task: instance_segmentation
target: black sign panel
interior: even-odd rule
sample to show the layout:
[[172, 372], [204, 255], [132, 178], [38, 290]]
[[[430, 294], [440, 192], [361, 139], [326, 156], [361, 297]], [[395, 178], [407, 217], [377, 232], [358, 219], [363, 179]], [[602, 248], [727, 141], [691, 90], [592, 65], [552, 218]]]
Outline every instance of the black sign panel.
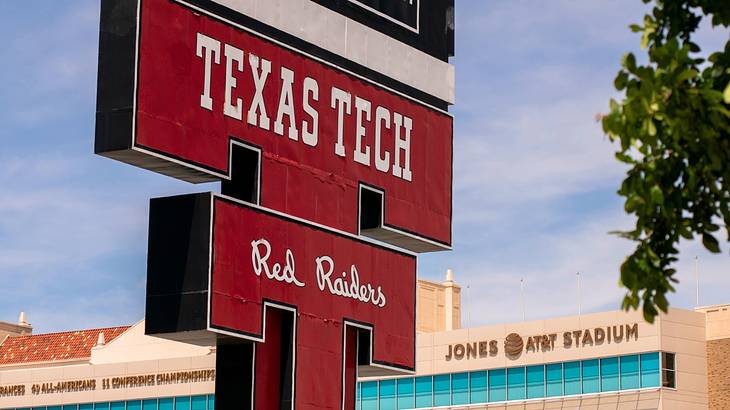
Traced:
[[389, 19], [398, 24], [400, 24], [418, 33], [419, 31], [420, 0], [348, 0], [382, 17]]
[[448, 61], [449, 57], [454, 55], [454, 0], [311, 0], [317, 3], [385, 34], [443, 61]]

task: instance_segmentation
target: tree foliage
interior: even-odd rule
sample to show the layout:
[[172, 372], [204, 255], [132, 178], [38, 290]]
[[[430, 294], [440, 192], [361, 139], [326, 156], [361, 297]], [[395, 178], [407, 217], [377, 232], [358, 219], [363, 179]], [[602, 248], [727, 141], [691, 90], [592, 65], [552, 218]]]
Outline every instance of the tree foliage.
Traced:
[[[705, 248], [714, 253], [720, 252], [720, 239], [723, 234], [730, 240], [730, 99], [730, 0], [641, 0], [654, 6], [651, 14], [644, 16], [643, 25], [632, 25], [631, 30], [641, 34], [641, 46], [646, 52], [646, 64], [640, 64], [632, 53], [626, 54], [622, 60], [622, 67], [615, 79], [615, 88], [622, 93], [621, 101], [610, 100], [610, 112], [602, 118], [603, 129], [612, 141], [620, 143], [616, 158], [630, 167], [618, 192], [625, 200], [625, 211], [635, 217], [635, 229], [616, 233], [636, 243], [636, 247], [620, 267], [620, 281], [627, 291], [622, 305], [625, 310], [642, 308], [645, 319], [652, 322], [659, 310], [667, 312], [667, 293], [674, 291], [678, 245], [681, 239], [701, 238]], [[715, 29], [729, 35], [723, 49], [712, 52], [703, 51], [692, 39], [702, 19], [709, 19]]]

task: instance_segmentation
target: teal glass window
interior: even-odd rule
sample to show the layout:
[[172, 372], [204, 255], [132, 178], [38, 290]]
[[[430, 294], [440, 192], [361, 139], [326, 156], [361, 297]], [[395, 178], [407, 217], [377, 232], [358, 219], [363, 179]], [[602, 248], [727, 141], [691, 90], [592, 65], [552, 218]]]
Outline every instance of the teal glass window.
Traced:
[[505, 369], [499, 369], [495, 370], [488, 370], [488, 390], [489, 394], [488, 398], [489, 402], [493, 402], [502, 401], [506, 400], [506, 373]]
[[564, 383], [564, 395], [570, 395], [581, 394], [581, 362], [577, 361], [573, 362], [569, 362], [563, 363]]
[[660, 387], [659, 366], [659, 352], [643, 354], [640, 355], [641, 388], [650, 387]]
[[207, 397], [205, 396], [193, 396], [191, 399], [191, 410], [206, 410], [207, 404]]
[[381, 380], [379, 383], [379, 410], [396, 410], [396, 382], [393, 378], [389, 380]]
[[44, 410], [62, 410], [62, 407], [60, 406], [49, 406]]
[[415, 380], [416, 404], [416, 408], [433, 407], [432, 394], [432, 376], [424, 376], [422, 377], [416, 377]]
[[173, 405], [173, 398], [162, 398], [158, 400], [158, 410], [173, 410], [174, 406]]
[[450, 404], [454, 405], [469, 404], [469, 374], [465, 372], [461, 373], [452, 374], [451, 383], [452, 403]]
[[362, 382], [362, 410], [378, 410], [378, 381], [371, 381], [369, 382]]
[[509, 368], [507, 371], [507, 400], [517, 400], [526, 398], [525, 373], [525, 367], [520, 367], [518, 368]]
[[74, 404], [72, 405], [65, 405], [63, 406], [63, 410], [78, 410], [78, 406]]
[[477, 371], [470, 373], [470, 403], [487, 403], [487, 371]]
[[586, 360], [582, 362], [582, 381], [583, 393], [596, 393], [600, 391], [600, 383], [599, 376], [600, 372], [598, 359], [594, 359], [592, 360]]
[[550, 397], [563, 396], [563, 367], [562, 363], [557, 363], [555, 364], [550, 364], [546, 365], [546, 396]]
[[93, 404], [89, 403], [84, 403], [86, 404], [80, 404], [79, 406], [79, 410], [93, 410]]
[[215, 396], [213, 395], [208, 395], [208, 410], [214, 410], [215, 408]]
[[176, 398], [175, 399], [175, 410], [190, 410], [190, 407], [191, 401], [190, 397], [178, 397]]
[[94, 406], [94, 410], [109, 410], [110, 408], [110, 403], [106, 402], [104, 403], [95, 403]]
[[415, 394], [414, 379], [412, 378], [397, 379], [397, 409], [413, 409], [415, 405]]
[[155, 399], [150, 399], [148, 400], [144, 400], [143, 403], [143, 410], [157, 410], [157, 400]]
[[361, 405], [360, 406], [361, 400], [361, 383], [357, 383], [356, 386], [356, 409], [360, 409]]
[[612, 358], [605, 358], [600, 360], [600, 364], [601, 368], [600, 372], [601, 378], [601, 391], [605, 392], [610, 391], [616, 391], [620, 389], [619, 380], [619, 357], [614, 357]]
[[632, 389], [636, 389], [640, 388], [639, 367], [639, 355], [629, 355], [620, 357], [620, 385], [622, 390]]
[[436, 375], [433, 377], [434, 391], [434, 406], [446, 406], [451, 404], [450, 385], [450, 377], [449, 373], [444, 375]]
[[132, 401], [128, 401], [127, 404], [127, 410], [142, 410], [142, 402], [139, 400], [134, 400]]
[[536, 366], [529, 366], [526, 371], [527, 375], [526, 377], [527, 381], [527, 398], [530, 399], [537, 398], [541, 398], [545, 397], [545, 366], [540, 365]]
[[113, 410], [125, 410], [126, 404], [126, 402], [122, 401], [120, 402], [112, 402], [110, 405], [110, 409]]

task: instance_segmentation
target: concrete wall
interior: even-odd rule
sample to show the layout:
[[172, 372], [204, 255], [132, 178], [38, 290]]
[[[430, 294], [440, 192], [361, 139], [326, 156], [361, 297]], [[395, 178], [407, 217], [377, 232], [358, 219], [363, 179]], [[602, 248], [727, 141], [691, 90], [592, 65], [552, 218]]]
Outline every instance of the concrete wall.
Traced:
[[140, 321], [121, 335], [103, 347], [93, 349], [90, 362], [94, 364], [101, 364], [148, 360], [150, 358], [162, 359], [204, 356], [213, 352], [214, 347], [203, 347], [144, 335], [144, 321]]
[[461, 328], [461, 288], [454, 282], [452, 276], [452, 280], [448, 280], [442, 283], [438, 283], [424, 280], [418, 280], [417, 299], [417, 325], [416, 327], [418, 332], [436, 332], [457, 329]]
[[707, 409], [708, 404], [707, 383], [707, 353], [705, 341], [705, 315], [700, 312], [696, 312], [679, 309], [670, 309], [669, 315], [662, 315], [659, 325], [661, 329], [661, 341], [660, 350], [668, 352], [674, 352], [676, 356], [676, 389], [662, 389], [663, 404], [662, 409]]
[[[608, 312], [602, 313], [537, 321], [507, 324], [417, 335], [417, 374], [433, 374], [509, 367], [567, 361], [654, 351], [660, 350], [659, 326], [644, 323], [640, 313]], [[618, 343], [605, 341], [600, 343], [573, 345], [567, 348], [564, 344], [564, 332], [592, 330], [609, 326], [636, 324], [638, 329], [638, 336], [628, 341], [624, 340]], [[526, 345], [530, 337], [555, 334], [556, 338], [553, 349], [548, 350], [524, 351], [519, 356], [511, 357], [504, 352], [506, 336], [512, 333], [518, 334]], [[481, 341], [496, 341], [498, 353], [476, 358], [447, 359], [450, 346]]]
[[32, 333], [32, 326], [28, 325], [24, 325], [16, 324], [5, 322], [0, 321], [0, 343], [2, 343], [6, 337], [16, 336], [31, 335]]
[[721, 410], [730, 409], [730, 305], [722, 305], [697, 309], [706, 314], [707, 362], [707, 379], [710, 410]]

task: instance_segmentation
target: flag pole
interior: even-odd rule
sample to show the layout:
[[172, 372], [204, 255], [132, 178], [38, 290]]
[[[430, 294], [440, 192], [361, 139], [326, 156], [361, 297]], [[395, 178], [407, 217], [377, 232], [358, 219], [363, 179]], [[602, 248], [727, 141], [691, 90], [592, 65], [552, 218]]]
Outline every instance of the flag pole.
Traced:
[[524, 287], [524, 278], [520, 278], [520, 296], [522, 315], [522, 320], [524, 323], [525, 319], [525, 308]]
[[581, 273], [577, 272], [578, 292], [578, 316], [581, 316], [582, 312], [582, 292]]
[[695, 270], [696, 290], [696, 303], [695, 307], [699, 307], [700, 305], [699, 281], [699, 260], [698, 256], [695, 256]]

